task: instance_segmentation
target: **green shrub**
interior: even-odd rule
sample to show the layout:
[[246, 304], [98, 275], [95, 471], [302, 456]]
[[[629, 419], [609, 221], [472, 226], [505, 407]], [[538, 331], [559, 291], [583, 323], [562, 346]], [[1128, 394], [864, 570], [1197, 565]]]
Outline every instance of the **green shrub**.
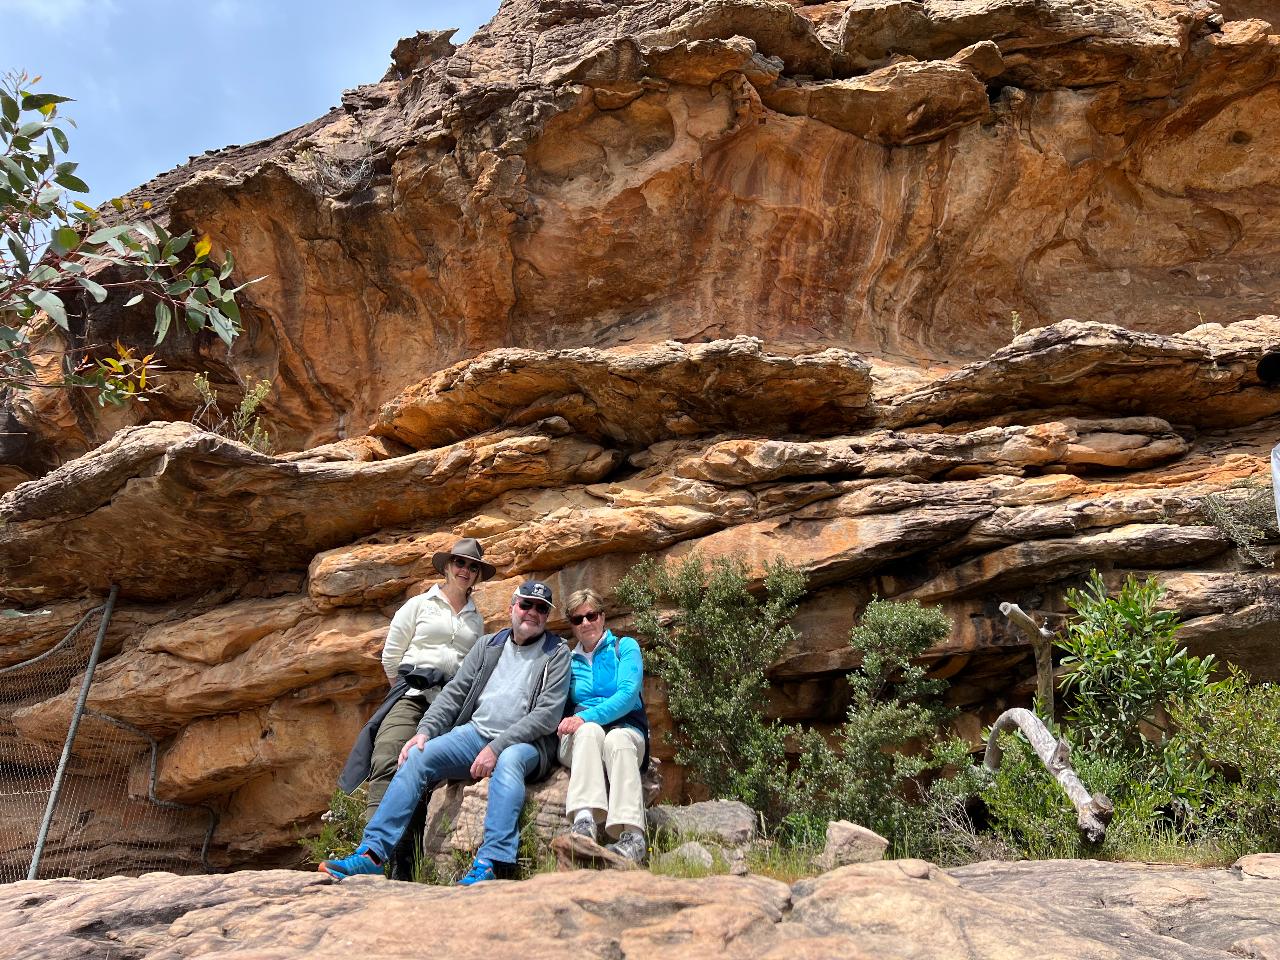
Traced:
[[1209, 808], [1205, 813], [1206, 831], [1228, 848], [1243, 853], [1280, 847], [1280, 688], [1273, 683], [1251, 684], [1244, 672], [1234, 667], [1226, 678], [1193, 700], [1176, 706], [1172, 716], [1179, 729], [1178, 740], [1217, 771], [1209, 788]]
[[1115, 757], [1146, 756], [1159, 752], [1170, 734], [1168, 709], [1176, 702], [1191, 703], [1212, 683], [1214, 657], [1190, 657], [1177, 641], [1178, 616], [1174, 611], [1157, 609], [1164, 588], [1152, 577], [1142, 583], [1129, 575], [1116, 598], [1108, 597], [1102, 577], [1093, 570], [1084, 589], [1068, 591], [1067, 602], [1075, 614], [1057, 644], [1067, 653], [1060, 663], [1069, 670], [1060, 684], [1068, 696], [1066, 720], [1083, 745], [1095, 752]]
[[952, 713], [941, 704], [946, 682], [926, 679], [926, 668], [914, 662], [928, 649], [947, 639], [953, 626], [939, 608], [924, 608], [917, 603], [876, 600], [870, 603], [849, 636], [849, 644], [861, 657], [860, 667], [847, 675], [851, 706], [831, 742], [812, 730], [801, 735], [802, 748], [792, 791], [809, 824], [800, 823], [799, 839], [809, 839], [815, 826], [833, 819], [848, 819], [880, 832], [903, 853], [927, 842], [926, 785], [946, 766], [969, 766], [968, 745], [958, 740], [940, 740], [939, 732]]
[[218, 392], [211, 386], [207, 373], [196, 374], [193, 384], [201, 400], [201, 405], [194, 414], [191, 421], [195, 426], [245, 444], [260, 453], [269, 454], [273, 451], [273, 444], [258, 411], [273, 386], [270, 380], [261, 380], [246, 389], [237, 405], [229, 417], [223, 417], [218, 406]]
[[1277, 535], [1276, 502], [1271, 484], [1265, 480], [1253, 477], [1233, 482], [1227, 492], [1205, 496], [1199, 505], [1202, 516], [1229, 538], [1246, 564], [1264, 567], [1272, 566], [1272, 559], [1257, 549], [1257, 544]]
[[789, 810], [786, 776], [785, 725], [764, 718], [768, 668], [795, 635], [788, 623], [804, 590], [804, 577], [782, 559], [766, 565], [763, 601], [749, 591], [745, 564], [739, 559], [716, 558], [708, 566], [695, 554], [674, 567], [663, 566], [646, 557], [617, 585], [618, 600], [635, 613], [635, 632], [649, 643], [649, 667], [666, 685], [669, 710], [676, 728], [677, 760], [716, 797], [739, 800], [764, 813], [773, 822]]

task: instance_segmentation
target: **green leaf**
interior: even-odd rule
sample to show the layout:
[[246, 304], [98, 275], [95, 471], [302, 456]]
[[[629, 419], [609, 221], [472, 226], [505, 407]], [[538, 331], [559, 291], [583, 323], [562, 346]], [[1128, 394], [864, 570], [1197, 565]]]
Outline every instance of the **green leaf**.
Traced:
[[[44, 121], [32, 121], [20, 126], [15, 136], [15, 141], [19, 140], [28, 141], [44, 130], [45, 126]], [[30, 148], [29, 141], [23, 146], [17, 148], [21, 150], [26, 150]]]
[[59, 127], [53, 127], [50, 131], [59, 148], [65, 153], [69, 150], [69, 142], [64, 132]]
[[107, 297], [108, 293], [106, 289], [95, 281], [87, 277], [78, 277], [77, 282], [93, 296], [97, 303], [102, 303]]
[[73, 228], [64, 226], [54, 230], [51, 239], [55, 250], [59, 252], [65, 252], [74, 249], [79, 243], [80, 237], [77, 231]]
[[133, 229], [132, 224], [124, 224], [100, 229], [89, 235], [87, 239], [89, 243], [97, 244], [106, 242], [122, 235]]
[[36, 289], [28, 294], [27, 299], [34, 305], [45, 312], [58, 326], [65, 330], [69, 330], [64, 303], [57, 295], [49, 291]]
[[40, 94], [23, 94], [21, 106], [23, 111], [39, 110], [44, 107], [66, 102], [70, 102], [71, 98], [47, 93]]
[[145, 295], [138, 293], [125, 302], [124, 307], [130, 307], [134, 306], [142, 301]]
[[219, 274], [219, 279], [223, 281], [229, 278], [234, 268], [234, 260], [231, 252], [227, 251], [225, 259]]
[[16, 123], [19, 117], [19, 106], [17, 100], [6, 93], [0, 92], [0, 110], [5, 120], [11, 123]]
[[159, 345], [165, 338], [172, 320], [172, 311], [170, 307], [166, 302], [160, 301], [155, 305], [155, 316], [156, 320], [155, 329], [155, 342]]
[[226, 317], [220, 312], [215, 311], [210, 313], [209, 317], [209, 321], [214, 331], [218, 336], [227, 346], [231, 346], [232, 341], [234, 337], [234, 330]]
[[88, 193], [90, 188], [84, 181], [72, 174], [68, 173], [59, 173], [54, 178], [55, 182], [65, 188], [74, 192]]
[[46, 207], [55, 204], [60, 200], [63, 191], [59, 187], [53, 186], [49, 186], [42, 189], [37, 195], [36, 202], [39, 206]]

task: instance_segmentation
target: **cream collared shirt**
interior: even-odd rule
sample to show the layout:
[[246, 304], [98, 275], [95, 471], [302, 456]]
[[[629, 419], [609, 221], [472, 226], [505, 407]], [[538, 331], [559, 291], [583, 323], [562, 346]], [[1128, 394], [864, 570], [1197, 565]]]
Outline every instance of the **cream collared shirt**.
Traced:
[[[394, 683], [400, 664], [408, 663], [416, 667], [434, 667], [451, 679], [463, 658], [483, 633], [483, 620], [470, 598], [460, 613], [455, 614], [438, 583], [427, 592], [411, 599], [400, 608], [392, 619], [382, 656], [382, 666], [389, 680]], [[411, 691], [410, 695], [423, 696], [421, 691]], [[433, 699], [437, 690], [432, 690], [427, 700]]]

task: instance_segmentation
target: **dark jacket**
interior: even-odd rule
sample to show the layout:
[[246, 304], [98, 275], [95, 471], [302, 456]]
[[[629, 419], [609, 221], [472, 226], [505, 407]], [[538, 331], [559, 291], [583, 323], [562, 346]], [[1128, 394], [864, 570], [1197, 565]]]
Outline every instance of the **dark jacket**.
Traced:
[[[545, 778], [555, 766], [557, 754], [556, 728], [564, 716], [571, 676], [569, 650], [561, 637], [548, 631], [536, 643], [541, 644], [542, 663], [541, 674], [532, 692], [525, 715], [492, 741], [489, 745], [498, 756], [506, 747], [516, 743], [530, 743], [538, 750], [540, 765], [532, 780]], [[465, 657], [455, 676], [439, 693], [419, 723], [418, 732], [432, 738], [471, 721], [480, 697], [500, 658], [505, 644], [513, 633], [509, 628], [480, 638]]]
[[394, 704], [412, 690], [427, 690], [441, 686], [448, 679], [439, 669], [428, 667], [415, 667], [410, 664], [401, 664], [396, 680], [382, 703], [366, 723], [358, 735], [338, 780], [338, 788], [349, 795], [366, 780], [371, 769], [372, 753], [376, 736], [381, 724]]

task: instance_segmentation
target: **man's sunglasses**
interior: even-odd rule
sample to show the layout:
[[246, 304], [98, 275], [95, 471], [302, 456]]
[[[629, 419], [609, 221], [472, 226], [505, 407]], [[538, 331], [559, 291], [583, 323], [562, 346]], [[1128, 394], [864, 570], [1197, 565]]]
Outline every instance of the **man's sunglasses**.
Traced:
[[573, 626], [577, 626], [581, 624], [585, 621], [592, 623], [596, 622], [601, 616], [601, 611], [591, 611], [586, 613], [571, 615], [567, 618]]
[[526, 599], [519, 599], [518, 604], [519, 608], [524, 611], [534, 610], [545, 616], [550, 614], [550, 607], [542, 601]]
[[482, 569], [479, 563], [456, 556], [451, 556], [450, 561], [454, 567], [480, 573]]

